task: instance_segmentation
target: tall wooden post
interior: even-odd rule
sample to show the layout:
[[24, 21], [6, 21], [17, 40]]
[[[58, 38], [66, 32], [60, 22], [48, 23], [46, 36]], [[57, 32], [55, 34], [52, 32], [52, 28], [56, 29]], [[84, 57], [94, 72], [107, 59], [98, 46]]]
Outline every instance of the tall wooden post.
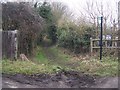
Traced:
[[[118, 48], [120, 45], [120, 40], [119, 42], [120, 38], [120, 0], [118, 3]], [[118, 54], [119, 54], [120, 54], [120, 50], [119, 49]], [[118, 56], [119, 56], [119, 55], [118, 55]]]
[[[1, 69], [1, 71], [2, 71], [2, 31], [0, 30], [0, 69]], [[0, 90], [2, 90], [2, 72], [0, 73]], [[0, 17], [1, 19], [2, 17]], [[1, 9], [1, 6], [0, 6]], [[0, 16], [2, 16], [0, 15]], [[1, 12], [1, 11], [0, 12]]]
[[[120, 40], [119, 42], [120, 38], [120, 0], [118, 3], [118, 44], [117, 42], [118, 46], [119, 48], [120, 46]], [[120, 57], [120, 49], [118, 49], [118, 64], [120, 61], [120, 59], [119, 61]], [[118, 80], [118, 89], [120, 89], [120, 82]], [[120, 74], [119, 75], [120, 70], [120, 67], [118, 67], [118, 75], [119, 73], [118, 77]]]
[[90, 38], [91, 50], [91, 56], [93, 52], [93, 42], [92, 38]]
[[[118, 3], [118, 35], [120, 35], [120, 0]], [[119, 38], [120, 40], [120, 37], [118, 37]]]
[[15, 30], [14, 32], [15, 36], [14, 38], [15, 46], [15, 59], [17, 60], [18, 47], [18, 42], [17, 35], [18, 33], [17, 32], [19, 31]]
[[[0, 60], [2, 60], [2, 3], [0, 3]], [[1, 64], [1, 63], [0, 63]], [[2, 66], [2, 65], [1, 66]]]

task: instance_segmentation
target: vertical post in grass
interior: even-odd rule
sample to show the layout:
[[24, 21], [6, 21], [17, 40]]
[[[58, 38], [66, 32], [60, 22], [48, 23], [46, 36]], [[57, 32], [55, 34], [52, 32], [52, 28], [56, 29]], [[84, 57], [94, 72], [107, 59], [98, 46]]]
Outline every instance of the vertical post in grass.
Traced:
[[100, 49], [100, 60], [102, 60], [102, 45], [103, 47], [102, 43], [103, 33], [103, 17], [101, 16], [102, 17], [98, 17], [99, 22], [100, 26], [100, 39], [99, 43]]
[[16, 29], [14, 32], [15, 36], [14, 39], [15, 45], [14, 43], [15, 47], [14, 45], [15, 49], [15, 54], [14, 58], [17, 60], [18, 47], [18, 41], [17, 37], [18, 31]]
[[93, 52], [93, 40], [91, 36], [90, 40], [91, 50], [91, 56]]
[[103, 17], [101, 15], [101, 26], [100, 39], [100, 60], [102, 60], [102, 42], [103, 30]]

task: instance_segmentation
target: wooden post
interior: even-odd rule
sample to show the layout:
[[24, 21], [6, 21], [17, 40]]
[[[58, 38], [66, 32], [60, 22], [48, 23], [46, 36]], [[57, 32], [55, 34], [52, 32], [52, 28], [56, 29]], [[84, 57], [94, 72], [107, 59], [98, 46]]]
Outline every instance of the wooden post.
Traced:
[[2, 58], [7, 58], [13, 60], [13, 59], [17, 59], [18, 47], [17, 33], [17, 30], [13, 31], [1, 31], [2, 33]]
[[2, 60], [2, 30], [0, 30], [0, 60]]
[[[120, 40], [119, 42], [120, 38], [120, 35], [119, 37], [120, 33], [120, 0], [118, 3], [118, 40], [117, 44], [119, 48], [120, 44]], [[118, 57], [120, 60], [120, 55], [119, 57], [120, 53], [120, 49], [118, 49]], [[119, 69], [120, 71], [120, 68]], [[120, 83], [119, 82], [119, 84], [120, 84]], [[120, 86], [119, 87], [120, 89]]]
[[17, 60], [18, 47], [18, 41], [17, 36], [18, 32], [17, 34], [18, 31], [16, 30], [14, 31], [15, 37], [14, 41], [15, 39], [14, 43], [15, 41], [15, 59]]
[[90, 38], [91, 50], [91, 55], [93, 52], [93, 42], [92, 38]]

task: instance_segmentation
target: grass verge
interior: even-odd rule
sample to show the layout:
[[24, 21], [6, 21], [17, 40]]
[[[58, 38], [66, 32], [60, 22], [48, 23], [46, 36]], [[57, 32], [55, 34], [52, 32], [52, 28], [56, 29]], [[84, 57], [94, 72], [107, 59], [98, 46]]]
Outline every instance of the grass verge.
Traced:
[[118, 60], [116, 59], [117, 60], [112, 59], [114, 58], [104, 57], [102, 61], [101, 63], [101, 61], [96, 59], [88, 60], [87, 60], [80, 62], [80, 64], [76, 69], [85, 73], [91, 74], [91, 75], [106, 76], [118, 76]]
[[31, 61], [23, 61], [17, 60], [17, 61], [3, 60], [2, 63], [2, 73], [11, 74], [28, 74], [28, 75], [40, 73], [48, 73], [49, 74], [57, 72], [61, 69], [61, 67], [57, 65], [53, 65], [39, 64], [34, 63]]
[[45, 48], [47, 49], [46, 51], [41, 47], [39, 47], [39, 48], [36, 55], [35, 60], [29, 61], [19, 61], [21, 60], [14, 61], [6, 60], [2, 60], [2, 72], [5, 73], [14, 74], [18, 73], [27, 74], [46, 73], [54, 73], [64, 69], [65, 70], [74, 70], [79, 72], [83, 72], [88, 74], [102, 76], [117, 76], [118, 74], [118, 60], [111, 57], [103, 57], [103, 59], [101, 63], [100, 60], [99, 60], [92, 58], [89, 60], [82, 60], [76, 59], [68, 55], [63, 53], [64, 52], [56, 47]]

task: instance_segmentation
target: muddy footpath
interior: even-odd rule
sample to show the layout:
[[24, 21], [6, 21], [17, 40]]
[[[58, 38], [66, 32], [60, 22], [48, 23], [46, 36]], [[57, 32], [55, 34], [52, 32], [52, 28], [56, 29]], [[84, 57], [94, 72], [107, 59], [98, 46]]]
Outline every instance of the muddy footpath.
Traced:
[[[74, 71], [63, 71], [59, 72], [55, 74], [41, 74], [29, 75], [17, 74], [13, 75], [3, 74], [2, 77], [2, 87], [5, 88], [99, 88], [97, 87], [102, 88], [102, 87], [105, 88], [117, 88], [118, 86], [118, 81], [117, 77], [113, 78], [115, 77], [106, 77], [102, 78], [97, 76], [92, 76], [85, 74]], [[112, 81], [109, 81], [110, 80]]]

